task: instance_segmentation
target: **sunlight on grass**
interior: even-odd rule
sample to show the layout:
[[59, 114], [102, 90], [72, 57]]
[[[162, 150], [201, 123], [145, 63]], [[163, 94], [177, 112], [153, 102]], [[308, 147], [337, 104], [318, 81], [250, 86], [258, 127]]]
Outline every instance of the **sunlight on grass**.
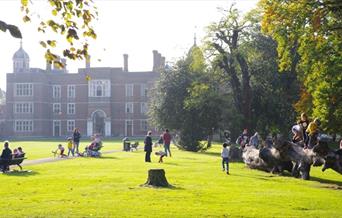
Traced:
[[[241, 163], [230, 163], [231, 175], [224, 174], [221, 170], [219, 152], [220, 147], [216, 146], [209, 150], [210, 154], [180, 151], [173, 148], [173, 158], [166, 157], [164, 163], [158, 164], [158, 156], [152, 156], [152, 163], [144, 163], [144, 151], [126, 152], [120, 152], [103, 155], [103, 158], [80, 158], [57, 162], [28, 166], [23, 167], [28, 170], [33, 172], [13, 173], [0, 175], [0, 181], [3, 185], [0, 190], [3, 205], [0, 209], [0, 213], [10, 217], [141, 217], [297, 217], [341, 217], [340, 202], [342, 198], [342, 191], [335, 189], [342, 186], [341, 176], [332, 171], [322, 173], [319, 168], [313, 168], [312, 173], [313, 181], [305, 181], [286, 176], [278, 176], [247, 168]], [[165, 168], [167, 180], [175, 187], [171, 189], [157, 189], [141, 187], [147, 178], [147, 171], [152, 168]], [[45, 154], [43, 150], [30, 148], [28, 141], [27, 150], [38, 153], [29, 156], [37, 157]], [[34, 144], [40, 147], [51, 142], [40, 142]], [[121, 142], [113, 143], [113, 147], [121, 148]]]

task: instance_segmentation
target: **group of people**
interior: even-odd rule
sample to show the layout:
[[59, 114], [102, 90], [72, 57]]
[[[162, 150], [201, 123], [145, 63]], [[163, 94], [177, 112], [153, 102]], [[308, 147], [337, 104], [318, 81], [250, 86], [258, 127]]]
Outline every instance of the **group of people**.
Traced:
[[318, 141], [318, 137], [320, 130], [320, 121], [317, 117], [311, 122], [310, 122], [306, 113], [302, 113], [299, 120], [297, 122], [292, 128], [293, 137], [292, 140], [295, 143], [302, 143], [305, 149], [306, 148], [312, 148], [316, 145]]
[[259, 144], [259, 136], [258, 132], [254, 132], [256, 133], [252, 136], [250, 138], [248, 135], [248, 130], [246, 129], [244, 129], [241, 135], [240, 134], [236, 140], [236, 144], [240, 145], [241, 148], [244, 148], [246, 146], [253, 146], [257, 148], [258, 148]]
[[[163, 142], [164, 147], [164, 151], [160, 151], [154, 153], [158, 156], [159, 156], [159, 161], [160, 163], [163, 162], [163, 158], [169, 156], [171, 157], [171, 153], [170, 146], [172, 138], [172, 137], [168, 129], [165, 129], [165, 131], [163, 133], [160, 137], [157, 143], [160, 144], [162, 144]], [[153, 146], [152, 136], [152, 132], [150, 131], [149, 130], [144, 140], [145, 161], [146, 162], [151, 162], [152, 144]]]
[[12, 159], [16, 158], [20, 158], [24, 157], [25, 154], [22, 148], [20, 147], [13, 149], [13, 153], [9, 146], [9, 142], [7, 141], [5, 141], [4, 144], [4, 148], [1, 154], [0, 159], [1, 157], [0, 167], [3, 172], [8, 171], [9, 169], [9, 164]]
[[61, 157], [66, 157], [72, 155], [72, 156], [79, 155], [79, 145], [81, 136], [80, 132], [78, 128], [75, 128], [73, 132], [73, 133], [72, 137], [68, 137], [67, 140], [67, 142], [68, 154], [65, 154], [65, 149], [62, 144], [60, 144], [58, 145], [56, 150], [52, 152], [56, 155], [57, 154]]

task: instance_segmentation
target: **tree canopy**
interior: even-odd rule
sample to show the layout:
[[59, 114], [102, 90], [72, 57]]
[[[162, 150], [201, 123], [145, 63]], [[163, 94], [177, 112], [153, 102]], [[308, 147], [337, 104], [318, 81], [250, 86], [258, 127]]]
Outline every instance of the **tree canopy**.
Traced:
[[296, 72], [299, 78], [302, 82], [301, 98], [296, 105], [298, 112], [306, 112], [314, 117], [320, 118], [323, 128], [331, 132], [342, 132], [342, 49], [342, 6], [340, 1], [336, 0], [261, 0], [260, 5], [263, 11], [262, 30], [276, 40], [278, 45], [279, 67], [281, 71], [291, 70]]

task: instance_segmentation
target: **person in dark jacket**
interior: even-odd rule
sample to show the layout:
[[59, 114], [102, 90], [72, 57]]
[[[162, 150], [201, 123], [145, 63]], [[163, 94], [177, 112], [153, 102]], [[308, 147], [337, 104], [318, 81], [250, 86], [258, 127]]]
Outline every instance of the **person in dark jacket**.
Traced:
[[7, 141], [5, 141], [4, 146], [4, 148], [0, 157], [1, 158], [2, 166], [2, 171], [4, 172], [8, 170], [9, 170], [9, 163], [12, 158], [12, 152], [10, 148], [9, 147], [9, 142]]
[[151, 162], [152, 145], [152, 136], [151, 138], [152, 132], [150, 131], [149, 130], [144, 140], [144, 151], [146, 152], [145, 157], [145, 162]]
[[73, 134], [73, 140], [74, 152], [77, 154], [79, 154], [79, 144], [81, 136], [81, 135], [78, 128], [75, 128]]

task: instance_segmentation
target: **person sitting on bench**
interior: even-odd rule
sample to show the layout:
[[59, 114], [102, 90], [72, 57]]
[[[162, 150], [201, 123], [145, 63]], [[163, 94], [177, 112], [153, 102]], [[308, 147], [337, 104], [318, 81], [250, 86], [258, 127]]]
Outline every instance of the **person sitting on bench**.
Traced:
[[0, 157], [1, 158], [2, 166], [2, 171], [4, 172], [9, 170], [9, 163], [12, 158], [12, 152], [10, 148], [9, 147], [9, 142], [7, 141], [5, 141], [4, 146], [4, 148]]
[[13, 155], [12, 153], [13, 158], [20, 158], [24, 157], [24, 153], [21, 147], [19, 147], [13, 150]]

